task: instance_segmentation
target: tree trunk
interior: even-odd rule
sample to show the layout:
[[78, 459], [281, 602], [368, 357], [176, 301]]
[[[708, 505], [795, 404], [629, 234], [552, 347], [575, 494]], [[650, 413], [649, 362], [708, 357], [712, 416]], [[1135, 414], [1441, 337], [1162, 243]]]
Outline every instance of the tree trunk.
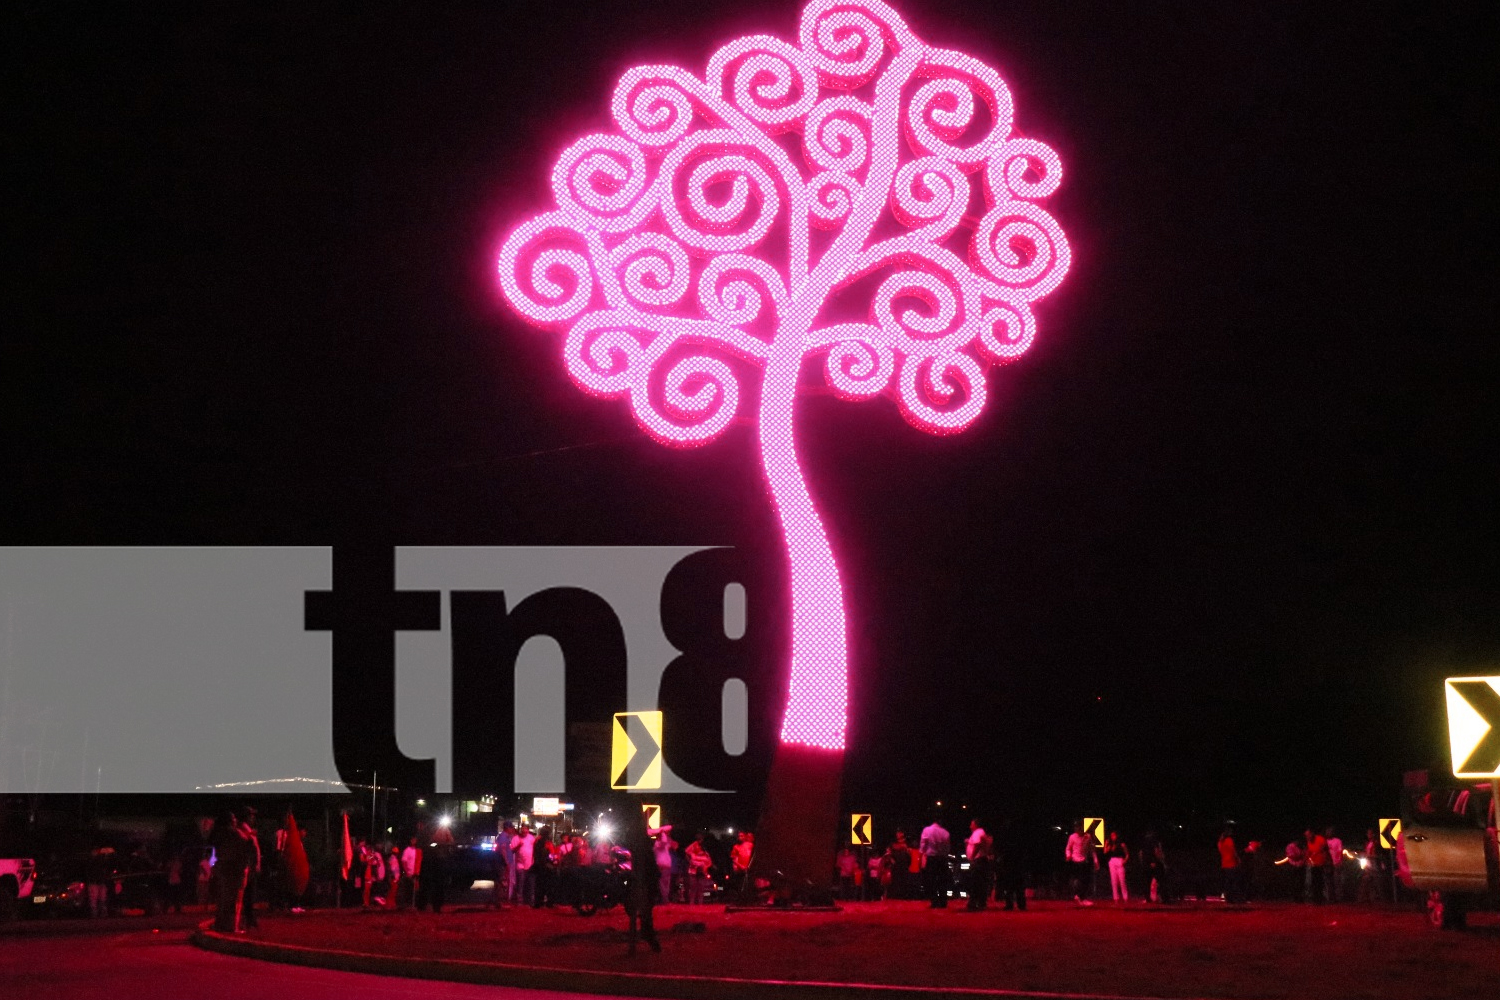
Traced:
[[794, 437], [793, 408], [805, 332], [790, 324], [778, 331], [765, 369], [759, 423], [762, 464], [787, 548], [791, 594], [792, 632], [787, 705], [765, 795], [752, 865], [753, 875], [770, 880], [780, 902], [830, 902], [847, 713], [847, 657], [842, 588], [827, 536], [800, 471]]

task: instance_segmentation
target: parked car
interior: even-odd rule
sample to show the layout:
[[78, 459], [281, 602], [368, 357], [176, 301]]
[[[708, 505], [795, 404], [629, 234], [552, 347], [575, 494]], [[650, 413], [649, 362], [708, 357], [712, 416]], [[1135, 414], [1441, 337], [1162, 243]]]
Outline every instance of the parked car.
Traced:
[[0, 924], [15, 918], [20, 898], [29, 897], [35, 877], [35, 862], [29, 858], [0, 858]]
[[[109, 913], [114, 916], [132, 908], [154, 916], [162, 911], [167, 895], [167, 875], [149, 859], [141, 857], [121, 857], [111, 862], [107, 896]], [[39, 871], [30, 896], [31, 905], [27, 909], [33, 916], [88, 916], [89, 904], [85, 877], [89, 858], [68, 858]]]
[[1427, 770], [1407, 773], [1402, 800], [1402, 829], [1397, 844], [1397, 871], [1403, 885], [1427, 893], [1427, 916], [1432, 926], [1443, 929], [1462, 929], [1466, 923], [1466, 913], [1473, 907], [1500, 903], [1500, 862], [1496, 845], [1497, 803], [1492, 782], [1465, 785], [1429, 782]]

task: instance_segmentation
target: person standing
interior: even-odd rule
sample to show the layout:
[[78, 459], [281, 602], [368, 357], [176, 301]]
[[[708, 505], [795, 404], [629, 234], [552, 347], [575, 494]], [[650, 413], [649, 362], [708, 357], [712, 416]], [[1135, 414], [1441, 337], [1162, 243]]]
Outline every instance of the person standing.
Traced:
[[1274, 864], [1264, 842], [1260, 840], [1250, 840], [1247, 844], [1242, 856], [1242, 879], [1241, 886], [1243, 899], [1247, 902], [1266, 899]]
[[1308, 827], [1305, 831], [1307, 875], [1307, 894], [1310, 901], [1317, 904], [1324, 903], [1327, 899], [1327, 885], [1331, 864], [1327, 840], [1321, 834]]
[[250, 863], [250, 849], [248, 840], [233, 812], [225, 812], [215, 825], [213, 842], [215, 861], [213, 868], [213, 878], [216, 895], [216, 914], [214, 929], [221, 933], [230, 934], [240, 932], [241, 909], [247, 873]]
[[533, 869], [536, 874], [536, 885], [534, 907], [552, 906], [556, 890], [555, 886], [561, 861], [561, 851], [559, 842], [554, 840], [553, 827], [544, 825], [538, 829], [533, 855]]
[[188, 887], [196, 881], [196, 862], [187, 854], [187, 848], [175, 854], [169, 862], [167, 871], [168, 893], [167, 902], [174, 913], [180, 913], [188, 895]]
[[262, 868], [262, 856], [255, 824], [258, 811], [252, 806], [247, 805], [242, 807], [237, 815], [246, 843], [247, 867], [241, 909], [241, 927], [247, 931], [258, 927], [258, 920], [255, 911], [257, 900], [257, 884]]
[[511, 845], [515, 835], [515, 826], [507, 820], [498, 832], [495, 842], [493, 865], [494, 886], [491, 901], [493, 907], [498, 908], [507, 903], [514, 903], [517, 891], [515, 855]]
[[1112, 901], [1119, 903], [1128, 902], [1128, 890], [1126, 882], [1126, 866], [1129, 859], [1129, 849], [1116, 830], [1110, 830], [1103, 849], [1110, 880]]
[[620, 811], [627, 817], [621, 840], [631, 856], [631, 871], [626, 889], [624, 904], [628, 919], [628, 955], [635, 955], [638, 935], [645, 940], [654, 952], [661, 952], [661, 947], [654, 928], [653, 912], [661, 886], [661, 873], [656, 860], [654, 837], [647, 827], [644, 811], [632, 810], [628, 807]]
[[418, 844], [418, 839], [415, 835], [410, 838], [407, 846], [402, 850], [400, 858], [402, 892], [397, 902], [400, 908], [415, 907], [419, 893], [419, 883], [421, 868], [422, 851]]
[[1241, 860], [1231, 827], [1225, 826], [1217, 842], [1220, 862], [1222, 897], [1225, 903], [1241, 903], [1240, 890]]
[[687, 901], [688, 887], [688, 872], [686, 852], [674, 838], [672, 845], [672, 858], [671, 877], [672, 899], [683, 902]]
[[922, 830], [919, 841], [919, 850], [922, 860], [922, 873], [924, 893], [930, 901], [931, 908], [946, 908], [951, 884], [951, 869], [950, 865], [951, 843], [950, 833], [940, 824], [940, 817], [935, 815], [931, 824]]
[[738, 841], [731, 849], [730, 855], [733, 883], [736, 893], [742, 898], [748, 898], [751, 890], [750, 877], [750, 870], [753, 859], [754, 847], [753, 832], [742, 830], [737, 834]]
[[688, 869], [688, 902], [693, 905], [700, 905], [704, 903], [710, 882], [710, 872], [712, 868], [712, 859], [703, 842], [704, 834], [700, 831], [686, 849]]
[[532, 907], [539, 908], [553, 905], [558, 867], [557, 866], [556, 848], [552, 840], [551, 828], [544, 826], [539, 829], [533, 848], [533, 861], [532, 868], [534, 885]]
[[1340, 901], [1341, 891], [1341, 880], [1344, 860], [1343, 856], [1344, 846], [1342, 840], [1337, 836], [1334, 827], [1330, 826], [1326, 828], [1325, 835], [1330, 858], [1330, 867], [1327, 878], [1326, 892], [1329, 903], [1336, 903]]
[[664, 903], [670, 902], [672, 898], [671, 888], [672, 882], [673, 856], [678, 846], [671, 836], [672, 824], [667, 824], [649, 831], [653, 839], [653, 854], [659, 873], [659, 902]]
[[291, 905], [291, 896], [287, 866], [287, 856], [289, 832], [287, 826], [287, 819], [283, 817], [274, 831], [272, 840], [263, 852], [263, 858], [265, 869], [263, 878], [268, 910], [275, 911], [289, 909]]
[[1307, 866], [1306, 849], [1303, 842], [1294, 838], [1286, 847], [1286, 860], [1291, 870], [1293, 878], [1293, 887], [1292, 892], [1294, 901], [1300, 903], [1305, 900], [1306, 884], [1310, 877], [1307, 873]]
[[1160, 839], [1152, 829], [1144, 835], [1140, 847], [1141, 857], [1145, 865], [1148, 884], [1148, 897], [1151, 903], [1165, 903], [1169, 902], [1166, 884], [1166, 867], [1164, 849]]
[[1015, 910], [1024, 912], [1026, 908], [1026, 898], [1024, 885], [1026, 868], [1025, 845], [1013, 819], [1007, 817], [1001, 824], [995, 843], [996, 850], [997, 882], [996, 897], [1006, 911]]
[[379, 851], [367, 843], [366, 839], [362, 838], [358, 841], [357, 852], [361, 872], [362, 906], [367, 909], [372, 906], [372, 894], [376, 882], [385, 878], [383, 859]]
[[1092, 906], [1093, 878], [1098, 865], [1092, 837], [1085, 833], [1082, 821], [1077, 821], [1065, 845], [1065, 861], [1068, 867], [1069, 877], [1075, 903], [1084, 906]]
[[1379, 841], [1375, 829], [1367, 827], [1367, 832], [1358, 889], [1357, 902], [1361, 903], [1374, 902], [1383, 894], [1376, 889], [1377, 879], [1383, 867], [1379, 862]]
[[528, 825], [523, 824], [512, 841], [512, 845], [519, 882], [518, 900], [522, 906], [531, 905], [535, 898], [535, 876], [533, 871], [535, 835]]
[[881, 853], [876, 853], [872, 851], [867, 859], [864, 900], [873, 902], [880, 901], [884, 896], [885, 887], [889, 875], [887, 854]]
[[970, 833], [965, 844], [965, 852], [969, 865], [966, 909], [970, 911], [982, 910], [986, 908], [991, 888], [991, 877], [993, 853], [993, 840], [985, 831], [979, 820], [975, 817], [970, 824]]
[[909, 844], [904, 830], [898, 828], [894, 840], [888, 847], [886, 853], [887, 860], [886, 865], [889, 878], [888, 898], [895, 899], [915, 898], [917, 894], [910, 889], [912, 879], [911, 874], [914, 863], [919, 874], [921, 870], [921, 855], [913, 851]]
[[396, 909], [398, 905], [398, 895], [404, 891], [404, 881], [401, 870], [401, 851], [394, 843], [390, 845], [389, 852], [385, 859], [388, 881], [388, 890], [386, 894], [386, 909]]
[[201, 845], [198, 852], [197, 881], [193, 902], [201, 905], [210, 903], [212, 899], [213, 875], [213, 852], [210, 840], [208, 851], [202, 850]]
[[85, 869], [85, 879], [90, 918], [101, 918], [109, 916], [109, 891], [112, 873], [112, 849], [96, 846], [91, 850], [89, 860]]
[[840, 849], [835, 858], [835, 872], [839, 889], [839, 897], [845, 901], [856, 899], [859, 890], [858, 881], [858, 874], [860, 870], [860, 862], [851, 845], [845, 844]]

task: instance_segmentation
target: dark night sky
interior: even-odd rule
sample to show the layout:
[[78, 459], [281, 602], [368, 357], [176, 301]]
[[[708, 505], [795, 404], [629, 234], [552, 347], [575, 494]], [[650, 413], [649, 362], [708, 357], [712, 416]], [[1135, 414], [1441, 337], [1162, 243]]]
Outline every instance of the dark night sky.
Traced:
[[[996, 65], [1015, 93], [1018, 125], [1059, 149], [1067, 173], [1049, 207], [1073, 241], [1074, 271], [1038, 308], [1040, 337], [1021, 362], [991, 374], [991, 405], [973, 429], [942, 440], [907, 427], [889, 400], [857, 405], [811, 394], [798, 409], [806, 468], [846, 570], [857, 661], [849, 797], [893, 813], [939, 796], [968, 797], [986, 809], [1017, 798], [1046, 813], [1364, 822], [1392, 807], [1398, 774], [1444, 750], [1441, 677], [1500, 661], [1497, 362], [1495, 6], [904, 1], [916, 32]], [[734, 544], [774, 563], [778, 541], [747, 421], [705, 449], [673, 452], [647, 441], [620, 403], [589, 399], [570, 385], [553, 344], [504, 309], [490, 276], [505, 225], [543, 206], [553, 156], [577, 134], [607, 127], [606, 100], [622, 70], [663, 58], [699, 71], [720, 42], [753, 31], [793, 35], [795, 3], [551, 2], [515, 12], [499, 4], [51, 5], [12, 7], [3, 64], [8, 110], [9, 335], [23, 342], [9, 381], [24, 459], [9, 468], [8, 544]]]

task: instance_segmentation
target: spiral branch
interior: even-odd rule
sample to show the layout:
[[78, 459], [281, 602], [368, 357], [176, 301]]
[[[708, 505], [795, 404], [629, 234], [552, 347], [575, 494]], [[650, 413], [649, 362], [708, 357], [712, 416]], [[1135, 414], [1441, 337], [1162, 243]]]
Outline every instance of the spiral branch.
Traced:
[[[760, 34], [736, 39], [712, 54], [702, 76], [665, 64], [637, 67], [621, 76], [610, 105], [615, 131], [584, 135], [560, 153], [550, 180], [556, 207], [515, 228], [501, 246], [499, 273], [504, 297], [530, 323], [567, 328], [564, 351], [571, 375], [586, 391], [629, 398], [637, 420], [656, 438], [686, 445], [710, 439], [726, 426], [739, 397], [733, 361], [765, 365], [775, 337], [795, 336], [803, 351], [823, 351], [825, 379], [836, 394], [851, 400], [891, 393], [907, 419], [925, 430], [944, 434], [972, 423], [986, 397], [983, 365], [1011, 362], [1032, 345], [1038, 327], [1031, 303], [1055, 290], [1071, 265], [1071, 249], [1056, 219], [1037, 203], [1059, 189], [1061, 159], [1046, 143], [1014, 134], [1011, 90], [995, 70], [960, 52], [927, 45], [881, 0], [811, 0], [803, 11], [795, 43]], [[876, 272], [868, 321], [816, 326], [829, 294]], [[809, 260], [816, 229], [835, 233], [820, 262]], [[787, 262], [760, 249], [786, 227]], [[773, 136], [800, 132], [801, 164]], [[906, 231], [895, 236], [874, 226], [884, 212]], [[972, 184], [981, 182], [984, 208], [970, 213]], [[883, 239], [858, 248], [861, 232], [882, 231]]]

